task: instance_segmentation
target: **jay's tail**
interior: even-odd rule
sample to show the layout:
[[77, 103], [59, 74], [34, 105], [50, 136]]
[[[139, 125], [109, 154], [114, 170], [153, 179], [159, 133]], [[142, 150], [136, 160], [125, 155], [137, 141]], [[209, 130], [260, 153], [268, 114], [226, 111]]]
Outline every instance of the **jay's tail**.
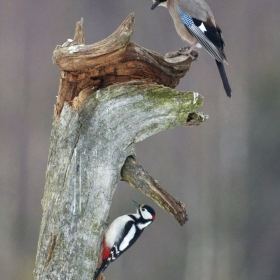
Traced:
[[228, 97], [231, 97], [231, 88], [229, 84], [225, 70], [224, 65], [223, 63], [216, 60], [215, 60], [221, 77], [223, 84], [225, 90]]

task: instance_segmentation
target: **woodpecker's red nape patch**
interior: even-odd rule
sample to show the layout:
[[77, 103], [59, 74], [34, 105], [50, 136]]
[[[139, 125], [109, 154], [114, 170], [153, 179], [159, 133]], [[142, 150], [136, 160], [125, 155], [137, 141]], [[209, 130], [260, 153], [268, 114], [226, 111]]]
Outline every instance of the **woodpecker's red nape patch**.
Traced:
[[105, 242], [105, 238], [103, 238], [102, 245], [103, 249], [102, 258], [103, 261], [108, 259], [110, 255], [110, 248], [106, 246]]
[[155, 216], [155, 215], [152, 215], [152, 219], [154, 222]]

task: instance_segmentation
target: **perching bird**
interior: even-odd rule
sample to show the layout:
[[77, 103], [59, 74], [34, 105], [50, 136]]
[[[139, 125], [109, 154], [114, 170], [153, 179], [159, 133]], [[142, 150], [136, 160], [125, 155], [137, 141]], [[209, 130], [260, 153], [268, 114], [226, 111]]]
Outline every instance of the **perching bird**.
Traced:
[[144, 228], [151, 224], [155, 218], [155, 211], [149, 206], [144, 204], [140, 205], [134, 201], [133, 202], [137, 208], [137, 213], [124, 215], [117, 218], [112, 222], [105, 234], [103, 238], [102, 245], [103, 250], [102, 255], [102, 263], [95, 273], [93, 280], [97, 279], [98, 275], [104, 271], [110, 263], [116, 259], [124, 252], [134, 244], [144, 230]]
[[210, 55], [215, 59], [223, 84], [225, 90], [228, 97], [231, 97], [231, 90], [224, 67], [223, 63], [228, 64], [224, 50], [224, 41], [222, 37], [221, 30], [217, 23], [216, 23], [212, 12], [209, 6], [205, 2], [204, 0], [153, 0], [152, 10], [159, 6], [163, 6], [168, 9], [173, 19], [176, 30], [181, 38], [191, 44], [190, 48], [186, 54], [191, 52], [194, 47], [199, 47], [204, 46]]

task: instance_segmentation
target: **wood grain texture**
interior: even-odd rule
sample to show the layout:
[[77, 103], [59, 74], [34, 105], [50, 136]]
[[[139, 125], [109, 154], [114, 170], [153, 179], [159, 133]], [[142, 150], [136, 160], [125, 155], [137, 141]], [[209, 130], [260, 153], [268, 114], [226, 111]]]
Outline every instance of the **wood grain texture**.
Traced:
[[181, 55], [178, 52], [165, 58], [155, 52], [144, 48], [130, 41], [134, 28], [134, 16], [132, 13], [120, 26], [116, 31], [107, 38], [94, 44], [88, 45], [84, 45], [84, 36], [82, 30], [83, 20], [77, 23], [76, 29], [73, 41], [68, 41], [61, 46], [57, 46], [53, 54], [53, 62], [57, 64], [61, 70], [60, 79], [60, 85], [57, 100], [55, 107], [56, 121], [59, 116], [65, 102], [75, 109], [79, 109], [82, 103], [76, 103], [73, 99], [77, 99], [83, 90], [87, 89], [88, 95], [97, 90], [119, 82], [126, 82], [136, 80], [145, 79], [149, 82], [154, 82], [158, 84], [174, 88], [178, 85], [179, 81], [186, 73], [190, 68], [193, 58]]

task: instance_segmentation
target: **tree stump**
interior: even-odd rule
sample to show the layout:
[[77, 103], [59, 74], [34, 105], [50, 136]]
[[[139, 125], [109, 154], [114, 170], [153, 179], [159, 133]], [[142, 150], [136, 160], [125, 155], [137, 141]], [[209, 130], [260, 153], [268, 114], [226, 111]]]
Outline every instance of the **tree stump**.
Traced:
[[[43, 215], [39, 238], [34, 279], [92, 279], [97, 264], [101, 241], [106, 226], [106, 222], [115, 189], [119, 180], [125, 180], [134, 187], [139, 189], [164, 209], [171, 213], [181, 225], [188, 221], [184, 204], [162, 189], [159, 185], [136, 160], [134, 148], [136, 143], [158, 132], [180, 125], [192, 126], [202, 123], [207, 117], [197, 112], [197, 108], [202, 105], [203, 98], [196, 92], [177, 92], [174, 88], [189, 69], [193, 59], [187, 56], [169, 54], [166, 59], [154, 52], [141, 47], [129, 41], [134, 29], [134, 17], [132, 13], [113, 34], [100, 42], [85, 46], [82, 28], [83, 20], [77, 23], [74, 39], [56, 47], [52, 60], [61, 68], [59, 90], [54, 115], [54, 121], [51, 136], [44, 197], [42, 201]], [[193, 52], [191, 56], [197, 56], [197, 52]]]

